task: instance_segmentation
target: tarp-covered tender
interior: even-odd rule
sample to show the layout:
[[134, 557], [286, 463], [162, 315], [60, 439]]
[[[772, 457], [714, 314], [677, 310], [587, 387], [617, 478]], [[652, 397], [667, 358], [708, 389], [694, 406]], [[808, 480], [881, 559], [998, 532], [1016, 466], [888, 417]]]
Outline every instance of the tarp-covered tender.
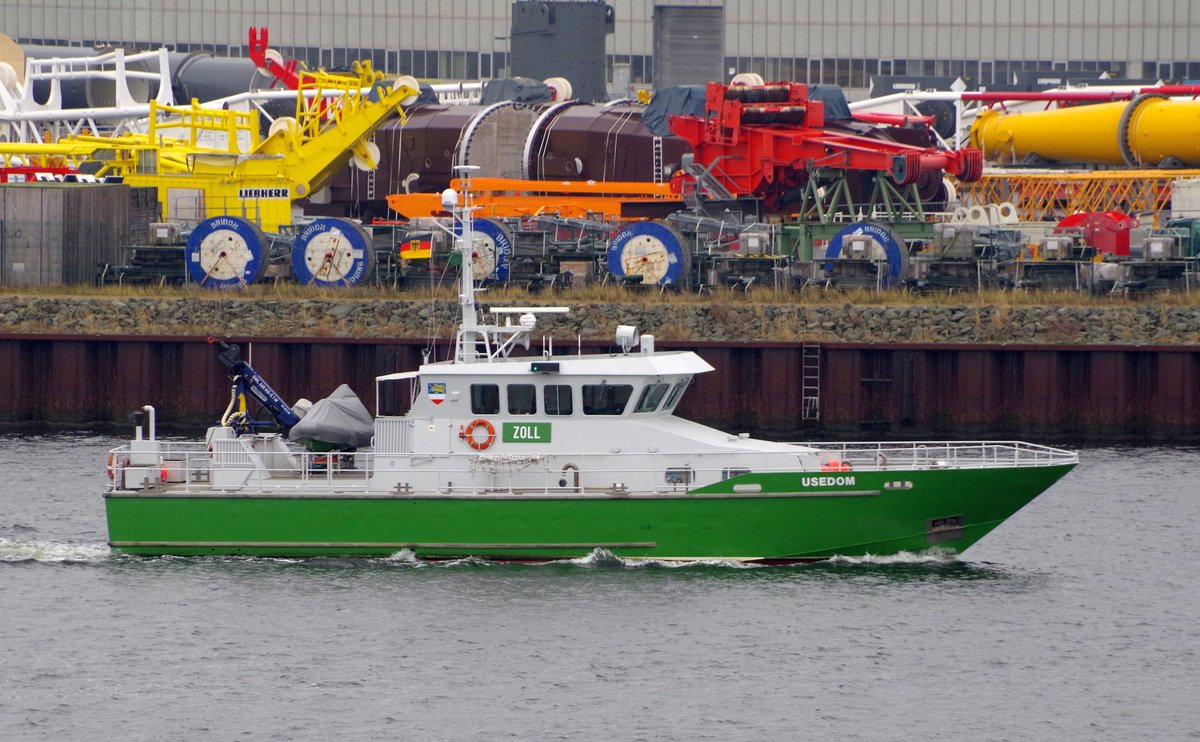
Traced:
[[288, 436], [290, 440], [325, 444], [348, 449], [369, 445], [374, 434], [373, 418], [353, 390], [347, 384], [343, 384], [327, 397], [315, 403], [299, 422], [291, 428]]

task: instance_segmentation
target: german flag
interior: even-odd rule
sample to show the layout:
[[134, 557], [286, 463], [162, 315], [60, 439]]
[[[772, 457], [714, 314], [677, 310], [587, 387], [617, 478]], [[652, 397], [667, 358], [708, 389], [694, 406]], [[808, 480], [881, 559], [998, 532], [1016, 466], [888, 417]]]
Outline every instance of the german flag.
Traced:
[[409, 260], [427, 260], [431, 258], [432, 244], [432, 234], [426, 233], [420, 234], [410, 234], [404, 241], [399, 244], [399, 258]]

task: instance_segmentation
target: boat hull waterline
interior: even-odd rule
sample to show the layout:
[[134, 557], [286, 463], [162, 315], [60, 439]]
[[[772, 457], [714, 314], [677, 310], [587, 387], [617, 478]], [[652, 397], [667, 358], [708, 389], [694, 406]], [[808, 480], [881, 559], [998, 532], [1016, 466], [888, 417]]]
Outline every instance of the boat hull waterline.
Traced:
[[[229, 493], [110, 492], [105, 496], [111, 547], [137, 555], [304, 557], [387, 557], [406, 550], [423, 559], [450, 559], [470, 556], [498, 560], [546, 560], [580, 558], [600, 548], [624, 558], [784, 562], [921, 551], [934, 547], [962, 552], [1066, 474], [1075, 464], [1005, 468], [1003, 477], [991, 468], [855, 472], [848, 486], [819, 486], [840, 479], [803, 474], [746, 475], [689, 491], [621, 494], [568, 492], [455, 494]], [[757, 480], [761, 492], [735, 493], [739, 482]], [[818, 486], [798, 486], [804, 477]]]

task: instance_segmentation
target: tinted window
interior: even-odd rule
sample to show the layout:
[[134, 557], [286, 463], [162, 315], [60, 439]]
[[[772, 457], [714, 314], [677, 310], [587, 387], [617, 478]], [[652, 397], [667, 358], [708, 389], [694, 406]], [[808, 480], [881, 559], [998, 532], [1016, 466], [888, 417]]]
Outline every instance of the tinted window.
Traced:
[[473, 414], [498, 414], [500, 410], [498, 384], [471, 384], [471, 406]]
[[543, 408], [546, 415], [573, 415], [573, 404], [572, 387], [568, 385], [545, 385], [544, 390]]
[[616, 385], [598, 384], [596, 385], [586, 385], [582, 387], [584, 413], [588, 415], [618, 415], [622, 414], [632, 394], [633, 389], [632, 385]]
[[509, 384], [507, 390], [508, 413], [514, 415], [529, 415], [536, 414], [536, 386], [529, 384]]
[[676, 384], [672, 390], [664, 406], [664, 410], [668, 410], [674, 407], [674, 406], [678, 401], [690, 382], [690, 378]]
[[640, 413], [653, 412], [658, 406], [669, 386], [667, 383], [659, 383], [646, 386], [640, 396], [634, 412]]

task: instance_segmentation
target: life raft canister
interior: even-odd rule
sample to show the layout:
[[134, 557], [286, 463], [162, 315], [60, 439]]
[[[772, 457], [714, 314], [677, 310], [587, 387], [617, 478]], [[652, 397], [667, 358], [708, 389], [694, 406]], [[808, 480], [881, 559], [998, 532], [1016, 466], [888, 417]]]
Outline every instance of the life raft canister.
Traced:
[[[470, 447], [476, 450], [486, 450], [492, 445], [495, 439], [495, 428], [489, 421], [482, 419], [475, 419], [464, 427], [460, 432], [460, 438], [464, 439]], [[477, 439], [474, 434], [478, 428], [483, 428], [487, 435], [483, 440]]]

